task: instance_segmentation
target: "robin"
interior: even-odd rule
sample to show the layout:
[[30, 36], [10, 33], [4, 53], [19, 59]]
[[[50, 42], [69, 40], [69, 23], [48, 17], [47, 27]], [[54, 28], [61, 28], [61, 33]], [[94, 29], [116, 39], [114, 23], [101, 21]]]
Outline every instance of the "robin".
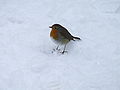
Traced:
[[82, 40], [78, 37], [75, 37], [70, 34], [66, 28], [59, 24], [55, 24], [51, 26], [48, 28], [52, 28], [51, 32], [50, 33], [50, 37], [54, 40], [52, 41], [56, 41], [54, 42], [58, 44], [58, 47], [55, 49], [58, 50], [59, 45], [64, 45], [64, 48], [62, 52], [63, 55], [66, 51], [65, 50], [67, 43], [71, 41], [71, 40], [75, 41], [75, 39]]

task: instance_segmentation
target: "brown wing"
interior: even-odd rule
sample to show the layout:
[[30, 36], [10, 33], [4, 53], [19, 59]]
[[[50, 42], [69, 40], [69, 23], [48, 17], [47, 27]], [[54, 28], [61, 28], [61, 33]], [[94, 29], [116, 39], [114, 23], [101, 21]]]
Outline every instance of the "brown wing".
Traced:
[[59, 29], [61, 35], [70, 40], [73, 40], [73, 36], [70, 34], [66, 28], [62, 27], [60, 31]]

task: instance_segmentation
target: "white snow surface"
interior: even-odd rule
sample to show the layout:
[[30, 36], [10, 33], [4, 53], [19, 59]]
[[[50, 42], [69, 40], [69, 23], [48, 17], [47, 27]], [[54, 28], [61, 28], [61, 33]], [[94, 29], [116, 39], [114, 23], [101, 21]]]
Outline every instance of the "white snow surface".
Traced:
[[[0, 0], [0, 90], [120, 90], [120, 0]], [[50, 30], [49, 26], [56, 23], [58, 23], [66, 27], [70, 31], [72, 35], [81, 37], [82, 41], [71, 41], [67, 46], [67, 50], [68, 52], [63, 55], [57, 52], [51, 53], [54, 48], [56, 48], [56, 44], [52, 42], [49, 36]], [[61, 51], [63, 48], [61, 46]]]

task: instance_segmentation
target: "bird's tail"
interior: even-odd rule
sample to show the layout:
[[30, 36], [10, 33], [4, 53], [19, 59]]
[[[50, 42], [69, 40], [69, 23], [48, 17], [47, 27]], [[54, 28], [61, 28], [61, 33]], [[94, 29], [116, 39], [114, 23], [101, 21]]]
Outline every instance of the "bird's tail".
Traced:
[[82, 39], [78, 37], [74, 37], [73, 35], [73, 39], [77, 39], [80, 40]]

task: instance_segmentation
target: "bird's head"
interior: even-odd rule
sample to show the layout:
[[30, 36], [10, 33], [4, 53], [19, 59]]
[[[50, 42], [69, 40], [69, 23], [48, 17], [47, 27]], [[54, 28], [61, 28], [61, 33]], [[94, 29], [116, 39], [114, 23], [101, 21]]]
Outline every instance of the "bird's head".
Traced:
[[63, 27], [59, 24], [55, 24], [51, 26], [48, 27], [50, 28], [59, 30], [59, 29]]

